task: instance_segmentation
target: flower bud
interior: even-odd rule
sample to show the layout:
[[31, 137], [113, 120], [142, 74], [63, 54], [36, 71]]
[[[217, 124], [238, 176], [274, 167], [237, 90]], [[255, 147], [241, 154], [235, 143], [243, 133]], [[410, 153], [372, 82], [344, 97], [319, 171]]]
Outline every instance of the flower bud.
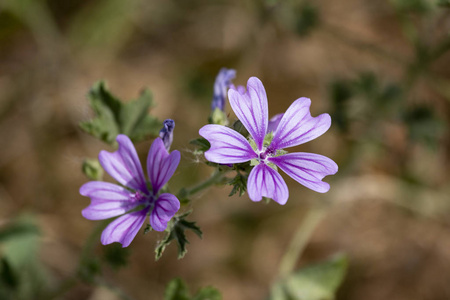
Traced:
[[159, 135], [163, 141], [164, 145], [168, 152], [170, 149], [170, 147], [173, 141], [173, 133], [175, 125], [175, 124], [174, 120], [170, 119], [166, 119], [163, 123], [164, 126], [160, 131]]
[[236, 74], [236, 70], [230, 69], [222, 68], [219, 72], [215, 80], [213, 98], [211, 106], [211, 111], [214, 112], [217, 108], [224, 112], [225, 109], [225, 102], [227, 91], [231, 84], [231, 80], [235, 78]]

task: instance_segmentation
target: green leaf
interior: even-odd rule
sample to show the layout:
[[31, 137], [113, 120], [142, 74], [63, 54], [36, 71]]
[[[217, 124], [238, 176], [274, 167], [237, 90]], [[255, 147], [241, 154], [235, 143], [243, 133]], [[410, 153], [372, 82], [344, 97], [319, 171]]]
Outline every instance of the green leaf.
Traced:
[[[271, 300], [332, 300], [335, 298], [335, 294], [338, 288], [341, 284], [345, 276], [348, 265], [348, 261], [346, 255], [337, 255], [330, 259], [301, 269], [297, 271], [278, 283], [272, 290]], [[275, 295], [274, 291], [278, 291]]]
[[249, 135], [249, 133], [245, 127], [240, 120], [236, 120], [232, 125], [232, 129], [233, 129], [245, 137], [248, 137]]
[[164, 300], [190, 300], [189, 292], [185, 283], [182, 279], [178, 278], [175, 278], [169, 282], [165, 290], [164, 296]]
[[5, 233], [2, 243], [2, 251], [3, 257], [7, 262], [9, 271], [5, 271], [5, 266], [3, 264], [2, 273], [10, 271], [10, 274], [15, 274], [15, 281], [18, 285], [14, 293], [14, 299], [35, 299], [39, 298], [45, 293], [49, 277], [50, 277], [45, 268], [40, 261], [38, 256], [40, 245], [40, 240], [39, 231], [34, 220], [30, 217], [21, 217], [8, 226], [6, 230], [1, 230]]
[[6, 258], [1, 258], [0, 274], [1, 286], [5, 287], [12, 290], [15, 290], [19, 284], [19, 279], [17, 275]]
[[99, 162], [98, 159], [86, 159], [83, 161], [82, 168], [82, 172], [91, 180], [102, 180], [104, 172], [102, 167]]
[[11, 224], [7, 225], [0, 229], [0, 242], [4, 242], [9, 240], [10, 239], [15, 239], [20, 236], [25, 235], [34, 235], [39, 233], [39, 230], [34, 224], [26, 222], [16, 222]]
[[88, 96], [92, 107], [95, 113], [95, 117], [91, 120], [82, 122], [80, 124], [81, 129], [107, 143], [114, 144], [117, 134], [125, 134], [134, 142], [139, 141], [149, 136], [157, 136], [161, 126], [161, 122], [148, 114], [148, 111], [153, 105], [151, 93], [147, 90], [143, 91], [138, 99], [125, 103], [121, 101], [109, 92], [104, 82], [100, 81], [93, 86]]
[[229, 195], [230, 196], [234, 195], [234, 194], [238, 193], [239, 196], [241, 196], [246, 192], [247, 184], [247, 177], [246, 175], [242, 175], [239, 171], [236, 176], [232, 179], [229, 182], [230, 185], [233, 185], [233, 187]]
[[144, 230], [144, 235], [147, 234], [153, 230], [153, 229], [150, 224], [146, 224], [146, 226]]
[[164, 239], [160, 242], [155, 250], [156, 255], [155, 256], [157, 261], [161, 257], [166, 247], [174, 240], [175, 240], [178, 246], [178, 259], [183, 258], [187, 251], [186, 246], [189, 242], [186, 237], [185, 232], [188, 229], [192, 231], [198, 236], [202, 239], [202, 232], [199, 227], [195, 225], [195, 222], [190, 222], [184, 219], [192, 212], [190, 211], [180, 216], [172, 218], [174, 219], [169, 223], [168, 229], [169, 228]]
[[164, 296], [164, 300], [221, 300], [222, 298], [221, 293], [216, 289], [212, 287], [206, 287], [201, 289], [192, 297], [190, 297], [188, 288], [186, 284], [183, 280], [179, 278], [175, 278], [169, 282], [166, 288]]
[[191, 299], [194, 300], [220, 300], [222, 299], [222, 295], [221, 294], [216, 288], [212, 287], [204, 287]]
[[200, 154], [203, 153], [208, 150], [211, 146], [209, 142], [209, 141], [204, 138], [196, 138], [198, 139], [191, 140], [189, 143], [197, 147], [197, 148], [196, 152]]
[[185, 205], [189, 203], [190, 201], [188, 191], [187, 192], [186, 188], [182, 188], [177, 195], [177, 197], [179, 200], [181, 205]]

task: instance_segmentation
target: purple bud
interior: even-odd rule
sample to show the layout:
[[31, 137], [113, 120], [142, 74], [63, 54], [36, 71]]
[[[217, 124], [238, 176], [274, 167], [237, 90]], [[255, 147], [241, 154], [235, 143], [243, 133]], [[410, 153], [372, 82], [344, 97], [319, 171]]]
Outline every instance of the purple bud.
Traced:
[[231, 80], [235, 78], [236, 74], [236, 70], [230, 69], [222, 68], [219, 72], [215, 80], [213, 98], [211, 108], [213, 112], [217, 107], [224, 112], [225, 106], [225, 102], [227, 91], [231, 84]]
[[166, 119], [163, 123], [164, 126], [160, 131], [159, 135], [163, 141], [165, 147], [168, 152], [173, 141], [173, 133], [175, 125], [175, 124], [174, 120], [170, 119]]

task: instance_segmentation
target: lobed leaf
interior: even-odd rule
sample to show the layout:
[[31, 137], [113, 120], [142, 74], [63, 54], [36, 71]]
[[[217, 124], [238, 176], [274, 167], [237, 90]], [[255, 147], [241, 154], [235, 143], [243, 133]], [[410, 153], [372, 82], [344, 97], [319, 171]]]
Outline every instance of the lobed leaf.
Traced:
[[301, 269], [275, 284], [272, 288], [270, 300], [331, 300], [335, 299], [335, 295], [338, 288], [341, 284], [345, 276], [348, 265], [348, 258], [344, 255], [337, 255], [325, 261]]
[[114, 144], [117, 134], [125, 134], [134, 142], [139, 141], [149, 136], [158, 136], [161, 125], [159, 120], [149, 115], [148, 111], [153, 105], [152, 95], [148, 90], [144, 90], [141, 94], [138, 99], [125, 103], [117, 98], [109, 92], [104, 82], [100, 81], [93, 86], [88, 96], [90, 101], [90, 104], [96, 116], [91, 120], [85, 121], [80, 123], [80, 128], [90, 134], [109, 144]]
[[171, 280], [167, 286], [164, 295], [164, 300], [190, 300], [189, 292], [185, 283], [182, 279], [178, 278], [174, 278], [176, 279]]
[[184, 219], [192, 212], [190, 211], [182, 215], [174, 218], [171, 222], [167, 233], [163, 240], [159, 243], [155, 250], [155, 257], [157, 261], [162, 255], [166, 247], [174, 240], [175, 240], [178, 246], [178, 259], [183, 258], [187, 251], [186, 246], [189, 242], [186, 237], [185, 232], [188, 229], [192, 231], [198, 236], [202, 239], [202, 232], [199, 227], [195, 223], [197, 222], [190, 222]]

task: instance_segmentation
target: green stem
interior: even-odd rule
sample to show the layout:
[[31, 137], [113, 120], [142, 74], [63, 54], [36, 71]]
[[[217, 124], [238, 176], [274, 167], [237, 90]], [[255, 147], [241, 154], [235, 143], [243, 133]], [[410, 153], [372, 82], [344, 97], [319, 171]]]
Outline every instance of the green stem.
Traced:
[[326, 209], [322, 207], [314, 207], [309, 209], [306, 216], [298, 228], [288, 248], [281, 261], [279, 269], [279, 278], [283, 278], [293, 272], [297, 262], [306, 247], [309, 240], [313, 232], [317, 226], [326, 214]]
[[215, 184], [220, 183], [221, 180], [225, 177], [226, 171], [218, 171], [216, 170], [211, 176], [210, 178], [190, 188], [184, 189], [178, 193], [179, 197], [188, 197], [193, 195]]

